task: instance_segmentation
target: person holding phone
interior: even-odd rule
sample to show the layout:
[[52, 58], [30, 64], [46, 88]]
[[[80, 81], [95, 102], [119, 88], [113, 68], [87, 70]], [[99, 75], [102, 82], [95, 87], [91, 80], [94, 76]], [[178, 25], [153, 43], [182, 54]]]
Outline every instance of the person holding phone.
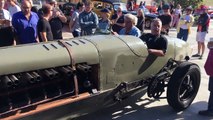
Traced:
[[177, 31], [178, 35], [177, 33], [177, 38], [181, 39], [185, 41], [187, 41], [188, 37], [189, 33], [190, 35], [191, 29], [191, 28], [194, 22], [194, 18], [192, 14], [193, 9], [192, 8], [191, 6], [190, 6], [186, 8], [186, 14], [182, 16], [181, 17], [179, 23], [177, 27]]

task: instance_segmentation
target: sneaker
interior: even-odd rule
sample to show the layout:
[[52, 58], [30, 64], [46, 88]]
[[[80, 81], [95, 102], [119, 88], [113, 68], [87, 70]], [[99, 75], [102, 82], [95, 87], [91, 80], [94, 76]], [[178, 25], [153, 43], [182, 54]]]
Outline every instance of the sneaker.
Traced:
[[197, 54], [192, 55], [192, 57], [200, 57], [200, 56], [197, 52]]
[[199, 59], [202, 59], [202, 55], [200, 55]]
[[213, 111], [205, 110], [200, 111], [198, 113], [199, 115], [212, 117], [213, 115]]

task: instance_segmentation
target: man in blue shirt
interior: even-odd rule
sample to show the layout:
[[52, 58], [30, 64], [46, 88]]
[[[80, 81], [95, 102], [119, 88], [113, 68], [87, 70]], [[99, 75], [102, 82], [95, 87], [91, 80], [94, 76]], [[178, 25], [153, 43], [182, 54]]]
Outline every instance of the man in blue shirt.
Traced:
[[98, 25], [98, 18], [96, 14], [97, 13], [92, 12], [92, 9], [93, 5], [91, 1], [87, 1], [86, 3], [85, 1], [85, 9], [81, 14], [80, 12], [79, 18], [79, 22], [81, 29], [81, 34], [84, 35], [90, 35], [94, 34], [95, 31]]
[[36, 13], [32, 12], [31, 11], [32, 4], [27, 0], [23, 0], [21, 4], [22, 11], [18, 12], [14, 14], [12, 20], [12, 24], [15, 30], [16, 36], [17, 45], [18, 44], [35, 43], [39, 42], [37, 35], [37, 23], [39, 19], [38, 15]]
[[120, 30], [119, 35], [132, 35], [138, 37], [142, 36], [141, 35], [141, 31], [135, 26], [137, 23], [137, 17], [131, 14], [126, 14], [124, 17], [125, 27], [124, 28]]

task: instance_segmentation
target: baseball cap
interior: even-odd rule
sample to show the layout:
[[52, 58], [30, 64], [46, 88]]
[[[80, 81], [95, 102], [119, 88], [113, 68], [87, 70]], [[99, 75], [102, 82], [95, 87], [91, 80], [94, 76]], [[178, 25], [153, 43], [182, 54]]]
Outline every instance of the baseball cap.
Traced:
[[201, 10], [205, 10], [209, 8], [208, 7], [204, 5], [201, 5], [200, 8]]

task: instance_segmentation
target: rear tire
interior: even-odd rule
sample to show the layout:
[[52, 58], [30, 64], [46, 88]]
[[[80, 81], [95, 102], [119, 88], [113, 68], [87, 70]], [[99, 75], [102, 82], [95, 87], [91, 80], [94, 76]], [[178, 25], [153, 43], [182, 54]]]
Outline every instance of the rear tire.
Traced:
[[167, 94], [167, 98], [168, 104], [176, 110], [179, 111], [181, 111], [189, 107], [193, 101], [196, 96], [197, 93], [200, 85], [200, 71], [199, 67], [195, 64], [187, 62], [183, 62], [176, 68], [172, 75], [168, 84]]

